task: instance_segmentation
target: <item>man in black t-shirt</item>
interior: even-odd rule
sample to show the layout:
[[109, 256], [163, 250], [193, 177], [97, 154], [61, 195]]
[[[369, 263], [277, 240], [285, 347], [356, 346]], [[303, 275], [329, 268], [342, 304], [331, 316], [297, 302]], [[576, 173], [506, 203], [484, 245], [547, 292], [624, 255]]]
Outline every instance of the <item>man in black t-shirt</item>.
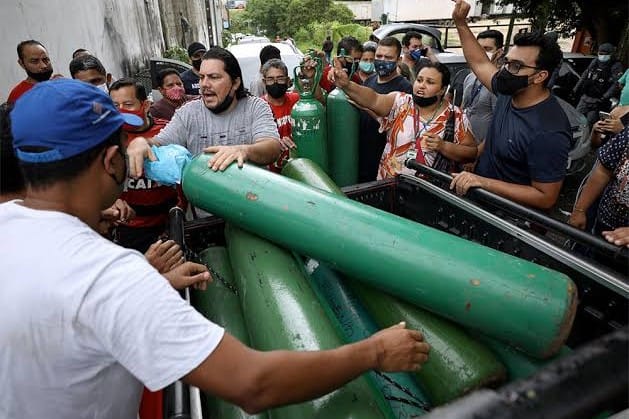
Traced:
[[[401, 51], [401, 43], [394, 37], [385, 37], [379, 43], [376, 50], [374, 64], [377, 72], [365, 80], [363, 85], [372, 89], [379, 94], [385, 94], [395, 91], [412, 93], [412, 84], [397, 72], [397, 65]], [[366, 111], [361, 111], [360, 122], [359, 167], [359, 182], [376, 181], [380, 161], [386, 142], [386, 132], [379, 132], [379, 122]]]
[[198, 42], [193, 42], [188, 47], [188, 55], [191, 61], [193, 68], [182, 72], [180, 76], [184, 85], [185, 93], [189, 95], [199, 95], [199, 71], [203, 56], [207, 50], [205, 46]]
[[592, 126], [599, 118], [599, 111], [609, 111], [609, 99], [617, 95], [617, 82], [624, 72], [623, 65], [613, 57], [616, 48], [610, 43], [604, 43], [599, 48], [598, 53], [598, 57], [592, 61], [588, 67], [583, 73], [579, 81], [572, 91], [575, 96], [582, 94], [576, 108], [580, 112], [588, 119], [588, 123]]
[[465, 194], [469, 188], [479, 187], [524, 205], [545, 210], [551, 208], [556, 202], [565, 176], [571, 137], [571, 128], [567, 117], [547, 86], [550, 77], [561, 61], [562, 53], [555, 40], [536, 32], [518, 34], [514, 39], [514, 45], [509, 51], [501, 69], [497, 69], [491, 62], [469, 28], [466, 19], [471, 6], [462, 0], [455, 0], [455, 7], [452, 15], [458, 32], [466, 59], [479, 81], [497, 95], [497, 101], [484, 149], [474, 173], [464, 172], [455, 175], [450, 187], [460, 194]]

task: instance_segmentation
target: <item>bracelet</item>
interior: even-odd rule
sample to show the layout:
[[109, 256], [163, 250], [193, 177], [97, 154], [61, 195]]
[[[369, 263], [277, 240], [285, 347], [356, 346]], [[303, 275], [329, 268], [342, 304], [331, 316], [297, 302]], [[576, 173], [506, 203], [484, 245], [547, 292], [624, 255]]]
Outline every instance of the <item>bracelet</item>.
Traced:
[[573, 208], [573, 212], [583, 212], [581, 213], [587, 212], [583, 209], [579, 208], [574, 207], [576, 208]]

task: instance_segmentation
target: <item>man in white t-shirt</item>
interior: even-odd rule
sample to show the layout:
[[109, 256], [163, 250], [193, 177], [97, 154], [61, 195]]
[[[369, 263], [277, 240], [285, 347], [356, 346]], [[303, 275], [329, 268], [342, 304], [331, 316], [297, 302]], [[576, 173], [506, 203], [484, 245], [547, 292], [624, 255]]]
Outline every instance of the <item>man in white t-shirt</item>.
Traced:
[[305, 352], [259, 352], [247, 347], [196, 312], [138, 252], [117, 246], [96, 233], [102, 210], [112, 205], [121, 191], [126, 174], [126, 163], [121, 144], [123, 123], [140, 125], [139, 118], [119, 114], [107, 94], [83, 82], [65, 79], [38, 84], [18, 101], [11, 115], [14, 146], [28, 188], [24, 199], [0, 204], [0, 221], [4, 239], [0, 242], [1, 304], [0, 343], [0, 418], [136, 418], [143, 383], [150, 390], [160, 389], [179, 379], [254, 412], [274, 406], [310, 399], [331, 391], [368, 370], [398, 371], [417, 369], [427, 360], [428, 347], [419, 333], [397, 325], [360, 342], [327, 351]]

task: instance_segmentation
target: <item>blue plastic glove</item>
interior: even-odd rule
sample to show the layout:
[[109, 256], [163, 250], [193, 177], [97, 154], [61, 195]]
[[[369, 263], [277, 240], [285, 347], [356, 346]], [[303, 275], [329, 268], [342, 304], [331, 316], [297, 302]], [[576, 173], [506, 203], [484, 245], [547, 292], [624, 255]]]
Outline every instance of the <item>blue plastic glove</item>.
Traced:
[[184, 167], [192, 159], [192, 155], [185, 147], [178, 145], [167, 145], [165, 146], [152, 146], [152, 150], [157, 159], [156, 161], [145, 160], [144, 168], [146, 177], [163, 185], [172, 186], [176, 184], [180, 184]]

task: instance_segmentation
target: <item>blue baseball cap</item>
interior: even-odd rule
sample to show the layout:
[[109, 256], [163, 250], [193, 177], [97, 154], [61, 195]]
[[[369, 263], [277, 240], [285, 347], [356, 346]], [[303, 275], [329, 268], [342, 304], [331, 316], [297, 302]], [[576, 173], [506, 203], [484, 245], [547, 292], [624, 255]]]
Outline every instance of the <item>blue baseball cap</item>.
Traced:
[[[120, 113], [108, 95], [91, 84], [71, 79], [59, 79], [38, 83], [16, 101], [14, 108], [10, 115], [14, 150], [19, 160], [30, 163], [47, 163], [66, 159], [88, 150], [105, 141], [125, 123], [134, 126], [142, 126], [144, 121], [136, 115]], [[47, 150], [39, 152], [23, 150], [24, 147], [42, 147]]]

